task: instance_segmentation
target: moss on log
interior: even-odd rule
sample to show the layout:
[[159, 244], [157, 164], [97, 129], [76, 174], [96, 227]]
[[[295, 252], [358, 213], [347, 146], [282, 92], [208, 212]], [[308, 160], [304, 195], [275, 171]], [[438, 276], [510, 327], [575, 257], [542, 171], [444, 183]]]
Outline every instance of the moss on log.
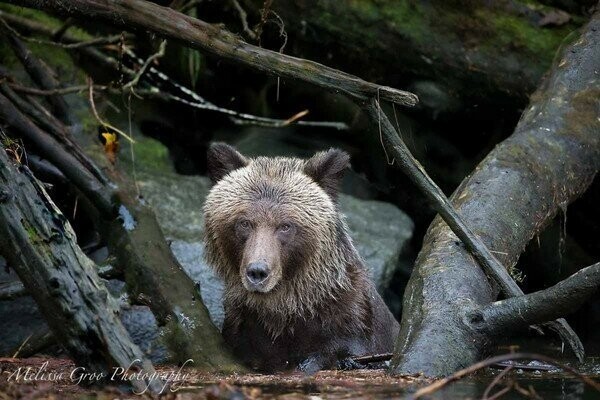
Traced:
[[[555, 9], [535, 1], [515, 1], [491, 2], [478, 0], [448, 1], [401, 0], [397, 1], [381, 0], [324, 0], [307, 2], [303, 0], [282, 0], [273, 2], [272, 9], [283, 18], [290, 41], [285, 51], [298, 56], [316, 60], [353, 73], [358, 73], [366, 79], [404, 88], [413, 80], [431, 80], [442, 84], [453, 97], [483, 100], [491, 95], [502, 94], [523, 99], [534, 90], [543, 73], [549, 68], [555, 53], [566, 36], [580, 25], [581, 18], [572, 16], [568, 22], [559, 26], [541, 26], [543, 18]], [[263, 4], [263, 0], [250, 0], [251, 8], [258, 13]]]
[[[600, 168], [600, 79], [597, 74], [600, 55], [600, 13], [596, 13], [577, 41], [559, 53], [549, 75], [532, 98], [513, 135], [495, 148], [462, 183], [452, 196], [453, 205], [484, 243], [509, 270], [514, 266], [526, 245], [558, 211], [584, 192]], [[393, 364], [396, 373], [424, 372], [428, 375], [445, 375], [475, 362], [494, 339], [494, 335], [469, 325], [467, 314], [494, 301], [498, 292], [449, 228], [438, 216], [430, 226], [404, 296], [404, 312]]]

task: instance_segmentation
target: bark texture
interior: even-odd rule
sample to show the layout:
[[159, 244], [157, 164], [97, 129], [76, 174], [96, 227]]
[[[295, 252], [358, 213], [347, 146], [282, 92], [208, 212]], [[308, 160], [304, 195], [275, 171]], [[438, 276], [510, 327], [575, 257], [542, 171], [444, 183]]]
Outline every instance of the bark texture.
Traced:
[[[97, 274], [95, 264], [80, 250], [71, 226], [27, 167], [13, 163], [4, 149], [0, 147], [0, 251], [17, 273], [24, 286], [33, 297], [52, 330], [61, 337], [61, 343], [80, 366], [86, 367], [88, 372], [102, 372], [110, 375], [114, 367], [128, 368], [133, 365], [132, 372], [140, 370], [150, 375], [155, 373], [153, 366], [133, 342], [118, 317], [119, 308], [106, 289]], [[149, 386], [157, 394], [162, 386], [160, 380], [139, 379], [131, 382], [139, 392]]]
[[[584, 192], [600, 167], [600, 76], [600, 16], [597, 12], [577, 40], [557, 55], [552, 69], [537, 92], [531, 98], [531, 102], [518, 124], [514, 134], [495, 148], [463, 182], [452, 196], [453, 205], [476, 234], [509, 270], [514, 266], [526, 245], [558, 211]], [[498, 292], [449, 228], [438, 216], [429, 228], [404, 297], [404, 312], [392, 366], [396, 373], [422, 372], [434, 376], [448, 374], [477, 360], [492, 337], [475, 329], [466, 322], [465, 314], [495, 301]]]

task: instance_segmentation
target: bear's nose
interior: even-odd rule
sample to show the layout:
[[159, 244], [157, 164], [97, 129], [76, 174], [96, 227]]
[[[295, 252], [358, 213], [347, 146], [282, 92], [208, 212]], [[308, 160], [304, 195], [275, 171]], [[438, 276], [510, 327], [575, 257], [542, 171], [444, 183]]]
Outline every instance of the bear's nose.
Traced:
[[248, 265], [246, 269], [246, 274], [249, 282], [255, 285], [262, 283], [269, 275], [268, 267], [266, 263], [261, 261], [262, 262], [253, 262]]

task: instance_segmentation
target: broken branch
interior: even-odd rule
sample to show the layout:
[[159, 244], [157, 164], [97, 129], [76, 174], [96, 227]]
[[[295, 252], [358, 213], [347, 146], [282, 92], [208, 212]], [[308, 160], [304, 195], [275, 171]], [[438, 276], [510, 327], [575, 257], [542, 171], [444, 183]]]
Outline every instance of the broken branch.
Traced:
[[569, 314], [575, 311], [592, 295], [600, 288], [600, 262], [579, 271], [552, 287], [529, 294], [492, 303], [468, 314], [468, 321], [474, 328], [494, 334], [501, 334], [507, 331], [522, 328], [532, 324], [543, 323]]

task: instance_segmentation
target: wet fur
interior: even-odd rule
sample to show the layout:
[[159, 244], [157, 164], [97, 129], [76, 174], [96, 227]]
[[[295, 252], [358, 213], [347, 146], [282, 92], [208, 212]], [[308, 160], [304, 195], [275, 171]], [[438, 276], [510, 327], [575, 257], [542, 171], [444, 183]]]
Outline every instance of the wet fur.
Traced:
[[[204, 207], [206, 256], [208, 262], [225, 282], [225, 317], [223, 335], [238, 356], [249, 365], [259, 370], [270, 371], [300, 367], [310, 371], [333, 366], [338, 359], [356, 355], [372, 354], [392, 351], [398, 325], [367, 276], [367, 271], [350, 238], [346, 224], [336, 205], [337, 186], [348, 163], [348, 154], [337, 150], [319, 153], [309, 160], [279, 157], [247, 159], [228, 146], [219, 143], [209, 150], [209, 172], [215, 184], [208, 196]], [[298, 228], [293, 241], [282, 250], [281, 278], [269, 293], [257, 293], [246, 290], [240, 277], [240, 266], [243, 249], [235, 235], [236, 220], [250, 210], [254, 217], [274, 215], [292, 219]]]

